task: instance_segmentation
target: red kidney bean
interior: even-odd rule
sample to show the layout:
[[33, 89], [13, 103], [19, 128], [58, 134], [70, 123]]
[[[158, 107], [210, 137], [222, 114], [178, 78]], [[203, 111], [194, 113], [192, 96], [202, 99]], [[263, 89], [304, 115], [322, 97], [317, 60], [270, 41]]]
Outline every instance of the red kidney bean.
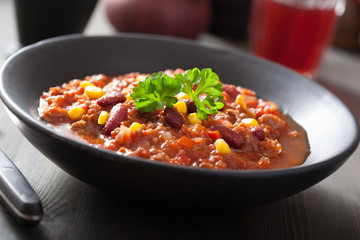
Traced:
[[121, 104], [119, 103], [118, 102], [110, 111], [108, 120], [107, 120], [103, 129], [105, 133], [105, 134], [109, 135], [115, 128], [119, 127], [121, 122], [127, 119], [127, 108]]
[[234, 99], [241, 93], [236, 89], [235, 85], [227, 84], [223, 84], [223, 91], [227, 92], [232, 99]]
[[167, 123], [168, 124], [173, 127], [179, 129], [181, 128], [184, 123], [184, 120], [182, 116], [177, 110], [176, 108], [168, 108], [166, 107], [164, 111], [165, 115], [165, 119]]
[[217, 130], [220, 132], [221, 138], [222, 138], [232, 147], [240, 149], [245, 143], [246, 142], [245, 138], [241, 135], [230, 129], [224, 126], [218, 125], [213, 125], [212, 127], [211, 125], [211, 130]]
[[115, 104], [124, 102], [126, 99], [125, 95], [123, 93], [119, 92], [112, 92], [103, 96], [97, 100], [97, 104], [102, 107], [115, 105]]
[[259, 140], [261, 141], [265, 139], [265, 133], [263, 129], [259, 127], [254, 127], [256, 128], [252, 128], [251, 131], [254, 136]]
[[187, 107], [187, 112], [188, 114], [192, 113], [197, 112], [197, 108], [193, 100], [189, 99], [182, 99], [179, 101], [184, 101], [182, 102], [186, 103]]

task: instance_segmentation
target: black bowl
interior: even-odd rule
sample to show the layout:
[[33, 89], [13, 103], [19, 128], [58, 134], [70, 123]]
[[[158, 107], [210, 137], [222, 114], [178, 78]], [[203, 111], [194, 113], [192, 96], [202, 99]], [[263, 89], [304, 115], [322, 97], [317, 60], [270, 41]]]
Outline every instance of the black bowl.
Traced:
[[[212, 202], [219, 200], [240, 205], [255, 205], [280, 199], [299, 192], [319, 182], [339, 168], [357, 147], [359, 140], [359, 126], [353, 115], [343, 103], [328, 91], [316, 83], [292, 71], [275, 64], [242, 53], [199, 44], [192, 41], [152, 36], [123, 34], [109, 37], [87, 37], [75, 35], [51, 39], [26, 47], [7, 60], [2, 69], [1, 76], [1, 96], [15, 123], [27, 139], [47, 157], [64, 170], [75, 177], [93, 186], [128, 197], [171, 202]], [[75, 78], [82, 78], [88, 75], [100, 73], [115, 75], [136, 71], [149, 73], [170, 68], [178, 68], [188, 69], [196, 66], [200, 68], [210, 67], [218, 74], [223, 82], [236, 84], [255, 90], [261, 98], [274, 101], [307, 131], [311, 148], [311, 154], [303, 165], [287, 169], [271, 170], [248, 170], [244, 171], [226, 170], [220, 171], [168, 165], [139, 158], [126, 157], [110, 151], [93, 147], [59, 132], [48, 126], [39, 118], [37, 110], [39, 97], [52, 86], [56, 86]]]

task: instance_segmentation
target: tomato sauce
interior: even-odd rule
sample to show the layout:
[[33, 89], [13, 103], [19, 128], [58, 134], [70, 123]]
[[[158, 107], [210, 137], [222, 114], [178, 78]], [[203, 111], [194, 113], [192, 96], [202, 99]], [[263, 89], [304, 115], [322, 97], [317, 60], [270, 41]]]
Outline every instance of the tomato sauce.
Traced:
[[[286, 168], [301, 165], [306, 159], [310, 152], [306, 131], [289, 117], [281, 114], [276, 103], [258, 98], [255, 92], [245, 88], [228, 84], [223, 84], [224, 107], [217, 114], [209, 115], [207, 119], [194, 122], [189, 116], [194, 113], [190, 113], [191, 101], [181, 94], [177, 95], [179, 101], [187, 102], [187, 112], [180, 113], [180, 109], [176, 106], [168, 113], [162, 109], [149, 113], [140, 113], [135, 107], [134, 102], [129, 95], [138, 82], [151, 74], [129, 73], [121, 76], [109, 77], [102, 74], [89, 76], [84, 79], [76, 79], [57, 87], [52, 87], [40, 97], [39, 114], [42, 119], [57, 130], [70, 133], [74, 137], [82, 139], [91, 145], [117, 152], [122, 155], [139, 157], [170, 164], [213, 169], [263, 169]], [[103, 92], [99, 97], [96, 92], [87, 93], [88, 85], [95, 86]], [[171, 77], [176, 73], [183, 73], [181, 69], [163, 71]], [[173, 124], [180, 121], [181, 125]], [[175, 111], [176, 115], [169, 115]], [[182, 119], [175, 119], [178, 115]]]

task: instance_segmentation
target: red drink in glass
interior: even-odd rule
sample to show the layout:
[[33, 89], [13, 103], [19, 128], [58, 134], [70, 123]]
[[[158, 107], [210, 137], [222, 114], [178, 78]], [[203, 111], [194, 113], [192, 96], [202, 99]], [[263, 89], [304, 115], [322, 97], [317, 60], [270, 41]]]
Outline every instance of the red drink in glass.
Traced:
[[277, 62], [293, 69], [303, 74], [308, 77], [313, 78], [324, 50], [329, 43], [333, 34], [334, 27], [337, 17], [335, 11], [335, 7], [327, 8], [310, 8], [299, 5], [294, 6], [286, 4], [286, 1], [262, 0], [254, 0], [253, 4], [251, 25], [250, 30], [250, 43], [252, 52], [257, 55]]

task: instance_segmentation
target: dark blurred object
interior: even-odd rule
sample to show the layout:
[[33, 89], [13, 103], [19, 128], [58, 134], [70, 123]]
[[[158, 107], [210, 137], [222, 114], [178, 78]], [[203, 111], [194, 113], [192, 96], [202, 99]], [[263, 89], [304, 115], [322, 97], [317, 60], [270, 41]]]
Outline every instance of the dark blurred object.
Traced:
[[359, 48], [360, 24], [360, 5], [357, 0], [346, 0], [346, 6], [344, 14], [339, 19], [338, 25], [336, 31], [333, 42], [333, 45], [348, 50], [352, 51], [360, 49]]
[[90, 17], [97, 2], [97, 0], [23, 0], [14, 0], [18, 32], [19, 41], [22, 46], [28, 45], [47, 38], [68, 34], [77, 33], [82, 33]]
[[166, 35], [188, 38], [196, 38], [199, 34], [208, 30], [211, 18], [211, 7], [210, 0], [106, 0], [105, 3], [106, 14], [111, 24], [120, 32], [127, 32], [146, 33]]
[[243, 38], [247, 38], [248, 31], [249, 13], [252, 0], [211, 0], [213, 10], [213, 14], [212, 21], [209, 31], [211, 33], [227, 37]]

